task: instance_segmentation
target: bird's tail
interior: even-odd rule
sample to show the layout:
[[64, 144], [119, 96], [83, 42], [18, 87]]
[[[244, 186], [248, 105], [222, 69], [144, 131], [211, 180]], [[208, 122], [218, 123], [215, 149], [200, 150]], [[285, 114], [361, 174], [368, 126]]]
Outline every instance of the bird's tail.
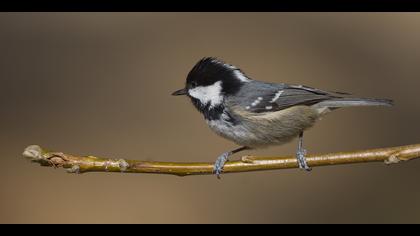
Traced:
[[319, 107], [338, 108], [344, 107], [363, 106], [391, 106], [393, 105], [393, 101], [388, 99], [382, 99], [362, 98], [334, 98], [334, 99], [323, 101], [319, 103], [318, 102], [315, 106]]

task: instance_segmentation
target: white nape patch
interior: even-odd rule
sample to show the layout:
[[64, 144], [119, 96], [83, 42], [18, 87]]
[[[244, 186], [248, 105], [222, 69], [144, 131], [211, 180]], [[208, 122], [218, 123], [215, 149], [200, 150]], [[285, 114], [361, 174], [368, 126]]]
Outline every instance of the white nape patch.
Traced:
[[206, 105], [210, 102], [210, 108], [211, 108], [222, 103], [224, 97], [221, 93], [222, 89], [222, 81], [218, 81], [213, 84], [214, 85], [204, 86], [199, 86], [188, 91], [189, 95], [197, 99], [199, 99], [202, 104]]
[[275, 101], [279, 99], [279, 98], [282, 94], [282, 93], [285, 91], [281, 90], [279, 91], [278, 91], [270, 102], [270, 103], [274, 103]]
[[236, 70], [237, 68], [235, 66], [228, 64], [223, 64], [223, 66], [229, 69]]
[[250, 82], [251, 80], [244, 75], [238, 68], [232, 65], [225, 63], [223, 63], [219, 61], [216, 59], [215, 58], [212, 62], [220, 64], [226, 68], [232, 70], [234, 70], [234, 76], [239, 80], [243, 82]]
[[236, 69], [234, 72], [235, 77], [239, 80], [243, 82], [250, 82], [250, 79], [245, 76], [241, 71]]

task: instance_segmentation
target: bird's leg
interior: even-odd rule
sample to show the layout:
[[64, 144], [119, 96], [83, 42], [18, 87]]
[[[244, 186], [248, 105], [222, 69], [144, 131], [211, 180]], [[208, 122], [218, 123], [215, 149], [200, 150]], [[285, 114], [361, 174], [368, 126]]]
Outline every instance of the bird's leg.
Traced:
[[244, 150], [249, 149], [248, 147], [244, 146], [234, 150], [221, 154], [216, 161], [214, 167], [214, 173], [218, 176], [216, 177], [220, 179], [220, 175], [223, 171], [223, 168], [225, 164], [228, 160], [230, 156], [234, 154]]
[[306, 151], [303, 147], [303, 133], [302, 131], [299, 135], [298, 149], [297, 150], [296, 156], [299, 166], [299, 168], [307, 171], [311, 171], [313, 169], [308, 166], [305, 156], [307, 152]]

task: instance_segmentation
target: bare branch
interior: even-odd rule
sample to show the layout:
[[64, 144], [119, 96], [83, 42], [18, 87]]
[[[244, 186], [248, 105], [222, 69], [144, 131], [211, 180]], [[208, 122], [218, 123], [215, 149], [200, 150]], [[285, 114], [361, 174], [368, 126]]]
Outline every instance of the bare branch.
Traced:
[[[69, 173], [100, 172], [145, 173], [164, 174], [170, 174], [179, 176], [196, 175], [204, 175], [213, 173], [213, 163], [191, 163], [159, 162], [103, 158], [92, 156], [78, 156], [56, 152], [49, 152], [36, 145], [31, 145], [24, 150], [23, 156], [34, 162], [41, 164], [42, 166], [61, 167], [66, 168]], [[384, 162], [387, 164], [392, 164], [410, 160], [420, 157], [420, 144], [352, 152], [346, 152], [318, 155], [308, 155], [307, 160], [309, 165], [314, 167], [319, 166], [347, 164], [369, 162]], [[277, 157], [267, 157], [245, 156], [239, 161], [232, 161], [227, 163], [224, 168], [224, 173], [228, 173], [271, 170], [278, 169], [297, 168], [298, 166], [295, 156]]]

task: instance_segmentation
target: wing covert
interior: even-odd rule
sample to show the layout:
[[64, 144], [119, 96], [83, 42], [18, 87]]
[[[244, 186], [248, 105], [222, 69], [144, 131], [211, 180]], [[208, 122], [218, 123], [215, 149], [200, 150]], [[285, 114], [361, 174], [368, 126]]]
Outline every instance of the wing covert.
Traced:
[[235, 104], [250, 112], [258, 113], [279, 111], [297, 105], [312, 105], [316, 103], [338, 97], [334, 95], [324, 91], [309, 87], [297, 85], [277, 84], [273, 84], [258, 82], [260, 84], [250, 84], [243, 88], [239, 94], [233, 98]]

